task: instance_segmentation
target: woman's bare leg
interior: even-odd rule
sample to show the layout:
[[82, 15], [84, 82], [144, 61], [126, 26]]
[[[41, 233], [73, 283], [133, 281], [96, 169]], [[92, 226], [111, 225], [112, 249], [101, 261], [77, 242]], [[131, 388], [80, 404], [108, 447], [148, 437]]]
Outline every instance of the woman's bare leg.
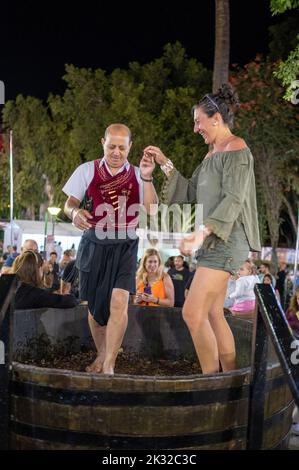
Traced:
[[233, 335], [231, 330], [224, 316], [224, 312], [223, 308], [227, 287], [225, 286], [216, 299], [211, 308], [209, 314], [210, 323], [214, 332], [216, 337], [219, 355], [219, 359], [222, 367], [223, 372], [234, 370], [236, 366], [236, 358], [235, 343]]
[[212, 328], [209, 318], [209, 313], [219, 294], [226, 288], [229, 277], [229, 273], [205, 267], [199, 267], [196, 272], [190, 288], [188, 296], [183, 307], [183, 317], [188, 327], [193, 340], [194, 345], [202, 370], [203, 374], [211, 374], [219, 371], [219, 356], [216, 336]]

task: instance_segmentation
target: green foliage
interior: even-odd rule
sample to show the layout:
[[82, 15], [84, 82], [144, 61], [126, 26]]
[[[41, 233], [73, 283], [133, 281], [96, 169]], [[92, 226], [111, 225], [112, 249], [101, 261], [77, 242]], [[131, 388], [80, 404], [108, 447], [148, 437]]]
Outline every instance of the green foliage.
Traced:
[[273, 75], [274, 65], [268, 61], [262, 62], [258, 59], [242, 69], [238, 69], [232, 74], [231, 81], [238, 90], [242, 105], [238, 115], [237, 126], [240, 133], [246, 140], [252, 151], [255, 158], [255, 163], [259, 210], [262, 236], [265, 237], [269, 229], [272, 246], [276, 247], [278, 242], [281, 209], [290, 189], [298, 190], [298, 174], [296, 165], [299, 155], [298, 145], [299, 137], [299, 128], [298, 123], [299, 117], [296, 107], [282, 99], [282, 89], [278, 82]]
[[[279, 64], [278, 68], [275, 72], [276, 77], [280, 79], [283, 85], [286, 89], [284, 96], [285, 100], [291, 101], [294, 96], [294, 87], [298, 88], [297, 83], [295, 83], [299, 76], [299, 35], [297, 35], [297, 41], [295, 49], [289, 53], [289, 55], [286, 61]], [[299, 0], [271, 0], [270, 7], [273, 15], [285, 12], [287, 10], [291, 9], [295, 9], [299, 7]]]
[[298, 42], [297, 37], [299, 33], [299, 16], [288, 16], [288, 17], [276, 24], [269, 27], [270, 38], [269, 49], [269, 57], [271, 61], [282, 60], [286, 60], [289, 54], [290, 50], [295, 49]]
[[[205, 93], [211, 90], [211, 73], [195, 60], [187, 57], [184, 48], [178, 43], [165, 45], [164, 55], [148, 64], [142, 65], [135, 62], [130, 64], [127, 70], [116, 69], [110, 75], [100, 69], [94, 70], [67, 65], [64, 78], [67, 87], [63, 96], [50, 95], [46, 105], [34, 98], [18, 96], [15, 102], [9, 102], [5, 105], [3, 118], [6, 127], [14, 129], [15, 186], [16, 216], [22, 216], [30, 209], [30, 217], [34, 213], [38, 217], [40, 205], [50, 203], [63, 207], [65, 196], [60, 189], [78, 165], [84, 162], [98, 158], [102, 155], [101, 139], [107, 126], [114, 122], [124, 122], [132, 129], [133, 143], [130, 159], [133, 164], [138, 165], [144, 148], [148, 145], [160, 145], [164, 151], [184, 173], [190, 175], [204, 153], [204, 149], [192, 133], [193, 122], [190, 110], [193, 104]], [[161, 171], [156, 171], [156, 181], [159, 189], [162, 183]], [[7, 199], [1, 198], [1, 211], [7, 210]], [[6, 194], [8, 186], [4, 186]]]
[[299, 82], [297, 83], [295, 82], [299, 80], [299, 43], [296, 48], [289, 55], [286, 61], [279, 64], [277, 68], [274, 72], [275, 76], [281, 80], [282, 84], [286, 89], [284, 96], [285, 99], [289, 101], [294, 101], [294, 97], [296, 100], [297, 92], [298, 94]]
[[299, 7], [299, 0], [271, 0], [270, 4], [270, 8], [273, 15], [282, 13], [286, 11], [287, 10], [297, 8]]

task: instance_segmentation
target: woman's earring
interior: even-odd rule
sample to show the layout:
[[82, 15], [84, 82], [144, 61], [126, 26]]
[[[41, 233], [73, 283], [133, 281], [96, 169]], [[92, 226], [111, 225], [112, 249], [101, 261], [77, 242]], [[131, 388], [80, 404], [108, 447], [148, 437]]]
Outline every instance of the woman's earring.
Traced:
[[213, 122], [213, 126], [216, 126], [217, 124], [217, 122]]

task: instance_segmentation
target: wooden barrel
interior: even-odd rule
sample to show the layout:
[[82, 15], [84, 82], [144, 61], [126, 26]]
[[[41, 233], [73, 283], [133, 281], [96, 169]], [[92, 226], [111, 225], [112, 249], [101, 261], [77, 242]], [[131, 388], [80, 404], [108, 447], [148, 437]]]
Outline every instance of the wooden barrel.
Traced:
[[[245, 449], [247, 437], [248, 405], [250, 374], [249, 364], [251, 323], [231, 317], [230, 322], [237, 340], [239, 360], [247, 362], [246, 366], [229, 373], [206, 376], [151, 377], [119, 375], [113, 377], [62, 370], [42, 368], [18, 363], [13, 364], [11, 388], [12, 405], [11, 422], [11, 448], [16, 449], [131, 449]], [[263, 447], [267, 449], [284, 448], [287, 443], [289, 430], [292, 422], [293, 401], [278, 362], [273, 360], [267, 367], [267, 389], [265, 411]], [[163, 315], [163, 310], [155, 309], [154, 315]], [[140, 311], [135, 310], [136, 315], [141, 315]], [[161, 319], [157, 318], [157, 324], [161, 324]], [[239, 351], [242, 347], [248, 351]]]

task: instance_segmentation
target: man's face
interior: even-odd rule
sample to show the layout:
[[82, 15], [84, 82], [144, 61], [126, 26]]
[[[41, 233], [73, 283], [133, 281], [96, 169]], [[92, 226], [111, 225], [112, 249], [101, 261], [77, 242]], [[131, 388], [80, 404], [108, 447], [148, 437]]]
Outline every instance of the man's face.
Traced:
[[180, 257], [175, 257], [174, 264], [176, 269], [181, 269], [183, 266], [183, 259]]
[[108, 165], [113, 168], [119, 168], [123, 166], [127, 160], [128, 155], [131, 147], [132, 142], [129, 142], [129, 136], [125, 133], [118, 132], [115, 134], [110, 132], [107, 136], [106, 139], [102, 139], [102, 143], [104, 151], [104, 156]]
[[50, 256], [50, 260], [52, 263], [56, 263], [57, 259], [57, 255], [55, 254], [51, 254]]
[[24, 243], [23, 247], [23, 251], [27, 251], [32, 250], [30, 251], [38, 252], [38, 247], [37, 243], [33, 240], [28, 240]]

